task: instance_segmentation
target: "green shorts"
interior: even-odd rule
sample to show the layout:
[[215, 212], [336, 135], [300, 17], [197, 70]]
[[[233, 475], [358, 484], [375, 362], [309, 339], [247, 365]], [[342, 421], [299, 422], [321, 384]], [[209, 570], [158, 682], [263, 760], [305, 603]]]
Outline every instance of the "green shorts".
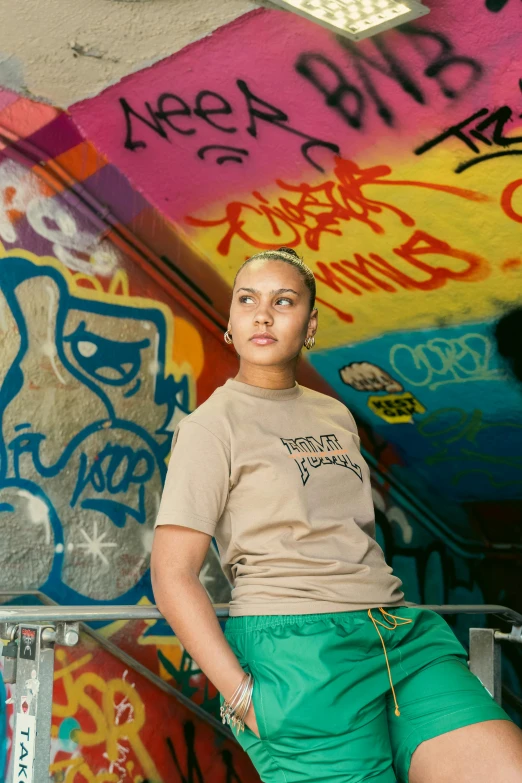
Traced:
[[[365, 780], [374, 783], [407, 783], [411, 756], [421, 742], [465, 725], [496, 719], [511, 720], [467, 666], [467, 653], [442, 616], [431, 610], [399, 606], [370, 610], [376, 626], [367, 610], [295, 615], [264, 615], [228, 617], [224, 634], [244, 670], [254, 675], [253, 702], [260, 738], [246, 725], [243, 732], [233, 732], [242, 748], [246, 751], [264, 783], [358, 783]], [[401, 714], [396, 715], [396, 700]]]

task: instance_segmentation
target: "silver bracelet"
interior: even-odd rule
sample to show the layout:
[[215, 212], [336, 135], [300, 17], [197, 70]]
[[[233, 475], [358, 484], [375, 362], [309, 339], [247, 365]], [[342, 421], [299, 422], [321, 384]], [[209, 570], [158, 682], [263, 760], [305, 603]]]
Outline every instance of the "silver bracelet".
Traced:
[[222, 718], [222, 722], [230, 724], [234, 728], [238, 727], [238, 731], [244, 731], [244, 718], [247, 713], [251, 703], [253, 687], [253, 677], [251, 673], [247, 673], [243, 678], [233, 695], [229, 701], [224, 701], [220, 709], [220, 713]]

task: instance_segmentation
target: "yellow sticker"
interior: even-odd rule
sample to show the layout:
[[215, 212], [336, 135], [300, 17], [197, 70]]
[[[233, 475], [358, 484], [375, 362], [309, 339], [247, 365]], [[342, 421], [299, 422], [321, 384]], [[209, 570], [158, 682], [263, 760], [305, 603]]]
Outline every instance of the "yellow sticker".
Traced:
[[415, 398], [411, 392], [406, 392], [398, 394], [378, 395], [373, 395], [368, 398], [368, 407], [378, 416], [388, 423], [411, 423], [413, 413], [426, 413], [426, 408]]

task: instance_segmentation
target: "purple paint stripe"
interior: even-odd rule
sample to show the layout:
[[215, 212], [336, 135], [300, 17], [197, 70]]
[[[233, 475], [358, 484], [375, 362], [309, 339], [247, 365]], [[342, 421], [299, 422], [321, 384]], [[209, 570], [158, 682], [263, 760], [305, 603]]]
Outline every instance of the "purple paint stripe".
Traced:
[[91, 195], [95, 196], [98, 201], [109, 206], [111, 213], [116, 217], [118, 221], [126, 225], [141, 212], [151, 206], [142, 195], [132, 188], [129, 182], [114, 165], [108, 164], [81, 183]]
[[45, 153], [43, 159], [54, 158], [84, 141], [83, 137], [71, 118], [65, 114], [60, 114], [58, 117], [36, 132], [27, 138], [27, 141], [33, 144]]

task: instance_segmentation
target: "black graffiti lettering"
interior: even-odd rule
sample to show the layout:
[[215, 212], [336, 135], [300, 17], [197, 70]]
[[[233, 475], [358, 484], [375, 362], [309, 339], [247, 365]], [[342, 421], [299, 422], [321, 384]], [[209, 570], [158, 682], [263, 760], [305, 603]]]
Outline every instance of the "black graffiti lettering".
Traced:
[[485, 7], [486, 5], [487, 10], [492, 11], [490, 12], [496, 13], [500, 12], [507, 4], [508, 0], [486, 0]]
[[[236, 133], [237, 127], [224, 127], [208, 118], [212, 115], [229, 115], [233, 113], [232, 107], [228, 101], [217, 93], [207, 90], [201, 90], [196, 97], [194, 113], [196, 116], [200, 117], [213, 127], [221, 131], [228, 133]], [[221, 105], [215, 106], [204, 106], [204, 100], [209, 97], [214, 98]]]
[[361, 128], [364, 109], [364, 97], [360, 90], [348, 81], [341, 69], [324, 55], [317, 53], [303, 53], [298, 59], [295, 67], [297, 72], [311, 83], [325, 98], [326, 105], [335, 109], [351, 127], [357, 129]]
[[325, 172], [324, 168], [308, 154], [311, 149], [315, 147], [319, 147], [327, 150], [337, 155], [341, 152], [339, 146], [333, 143], [323, 141], [316, 139], [311, 139], [301, 145], [301, 152], [306, 161], [320, 172]]
[[[505, 125], [512, 120], [513, 112], [509, 106], [503, 106], [490, 113], [487, 108], [483, 108], [424, 143], [414, 150], [414, 154], [421, 155], [452, 137], [460, 141], [476, 155], [469, 160], [459, 163], [455, 169], [457, 174], [477, 164], [501, 156], [522, 154], [522, 150], [508, 149], [513, 145], [522, 143], [522, 136], [504, 136]], [[490, 152], [481, 155], [481, 150], [476, 141], [490, 149], [496, 146], [502, 148], [502, 151]], [[491, 136], [485, 135], [485, 131], [492, 127]], [[483, 117], [479, 122], [476, 121]]]
[[[308, 153], [313, 147], [321, 147], [337, 154], [341, 151], [338, 145], [318, 139], [291, 127], [288, 123], [288, 115], [280, 109], [270, 104], [252, 93], [245, 81], [238, 79], [237, 85], [245, 97], [250, 119], [250, 123], [246, 131], [255, 138], [257, 138], [257, 128], [256, 119], [269, 123], [285, 131], [307, 140], [302, 144], [301, 149], [304, 158], [313, 166], [323, 173], [324, 168], [318, 163], [312, 159]], [[258, 107], [263, 107], [270, 111], [264, 111]]]
[[233, 162], [242, 163], [243, 161], [242, 155], [247, 156], [249, 155], [248, 149], [239, 148], [222, 145], [208, 145], [201, 148], [197, 151], [198, 158], [204, 160], [207, 152], [212, 151], [222, 151], [233, 154], [229, 154], [221, 155], [216, 158], [216, 162], [220, 165], [226, 162]]
[[189, 720], [184, 722], [183, 727], [183, 733], [186, 745], [186, 762], [187, 776], [183, 773], [171, 738], [167, 736], [166, 741], [169, 752], [178, 773], [178, 778], [181, 783], [204, 783], [204, 777], [200, 768], [195, 748], [195, 727], [193, 721]]
[[[170, 121], [170, 117], [179, 116], [191, 116], [191, 110], [187, 103], [177, 95], [169, 93], [162, 93], [158, 99], [158, 108], [156, 112], [157, 120], [166, 122], [169, 127], [176, 132], [185, 135], [191, 135], [196, 132], [194, 128], [184, 129], [175, 125]], [[174, 101], [178, 103], [180, 108], [165, 109], [165, 104], [169, 101]]]
[[[181, 128], [170, 119], [177, 116], [190, 117], [192, 113], [222, 133], [235, 133], [239, 129], [235, 126], [225, 127], [210, 118], [216, 115], [233, 115], [233, 108], [229, 102], [219, 94], [209, 90], [202, 90], [196, 97], [194, 110], [180, 97], [171, 93], [162, 93], [158, 98], [156, 111], [148, 101], [144, 104], [148, 113], [148, 117], [137, 112], [126, 99], [120, 98], [126, 125], [126, 136], [124, 145], [127, 149], [134, 150], [147, 147], [146, 141], [133, 135], [134, 129], [132, 119], [135, 118], [155, 133], [170, 143], [165, 124], [173, 131], [185, 135], [192, 135], [196, 133], [196, 128]], [[301, 153], [307, 162], [319, 171], [324, 172], [324, 168], [311, 155], [311, 149], [319, 148], [338, 155], [341, 151], [337, 144], [319, 139], [295, 128], [290, 124], [288, 115], [281, 109], [271, 104], [253, 93], [244, 80], [238, 79], [236, 84], [246, 101], [249, 121], [245, 129], [254, 139], [258, 137], [258, 121], [267, 123], [304, 140], [301, 145]], [[218, 156], [216, 160], [219, 165], [229, 161], [241, 163], [242, 157], [250, 153], [244, 148], [210, 144], [200, 148], [197, 152], [199, 159], [204, 160], [207, 152], [211, 150], [222, 150], [233, 154]], [[217, 101], [217, 105], [208, 105], [208, 98]], [[175, 106], [169, 108], [168, 104], [175, 101]]]
[[[513, 112], [508, 106], [504, 106], [490, 114], [490, 116], [476, 126], [476, 130], [470, 131], [475, 137], [484, 142], [505, 147], [522, 142], [522, 136], [517, 136], [505, 137], [502, 133], [507, 122], [511, 121]], [[492, 143], [480, 133], [492, 125], [494, 126], [492, 137]]]
[[421, 155], [451, 137], [456, 137], [469, 147], [472, 151], [478, 153], [479, 149], [476, 145], [463, 131], [468, 125], [476, 119], [489, 113], [487, 108], [483, 108], [462, 121], [447, 128], [445, 131], [429, 140], [414, 150], [414, 154]]
[[[356, 71], [360, 84], [352, 82], [344, 69], [331, 59], [319, 52], [307, 52], [300, 55], [295, 64], [296, 71], [316, 88], [325, 99], [326, 105], [333, 108], [349, 126], [357, 130], [362, 130], [369, 100], [374, 105], [381, 120], [389, 127], [395, 125], [396, 117], [386, 90], [378, 85], [374, 76], [383, 76], [393, 81], [402, 91], [418, 104], [425, 105], [427, 100], [418, 78], [414, 77], [406, 65], [402, 46], [393, 52], [386, 40], [378, 36], [371, 41], [374, 53], [344, 38], [338, 37], [339, 44], [347, 55], [349, 63]], [[456, 54], [452, 43], [442, 34], [411, 25], [403, 25], [397, 32], [405, 37], [409, 43], [427, 63], [422, 75], [437, 82], [444, 96], [451, 99], [458, 98], [479, 79], [482, 73], [482, 66], [473, 58]], [[433, 41], [437, 51], [433, 54]]]
[[221, 753], [224, 764], [226, 771], [226, 776], [225, 783], [243, 783], [234, 766], [234, 758], [232, 753], [228, 750], [224, 749]]
[[126, 125], [126, 136], [124, 145], [126, 149], [134, 150], [147, 147], [146, 141], [140, 140], [134, 140], [132, 134], [132, 125], [131, 116], [136, 117], [139, 121], [143, 123], [165, 140], [169, 141], [167, 134], [161, 123], [156, 116], [149, 102], [145, 101], [145, 106], [149, 112], [150, 120], [140, 114], [133, 109], [125, 98], [120, 98], [119, 101], [123, 109]]
[[421, 105], [425, 103], [425, 98], [419, 86], [408, 72], [398, 57], [391, 52], [381, 37], [376, 37], [373, 42], [374, 47], [378, 50], [382, 58], [382, 63], [371, 57], [355, 44], [347, 39], [339, 37], [339, 43], [349, 54], [361, 80], [368, 94], [373, 101], [382, 120], [389, 126], [393, 126], [395, 118], [391, 108], [384, 100], [371, 77], [369, 68], [376, 70], [379, 74], [389, 77], [399, 85], [403, 91]]
[[[286, 113], [253, 94], [245, 81], [238, 79], [237, 85], [246, 99], [250, 122], [246, 129], [252, 137], [257, 138], [257, 128], [256, 119], [271, 123], [275, 125], [287, 122], [289, 118]], [[269, 111], [263, 111], [261, 107]]]
[[[425, 76], [437, 81], [444, 96], [450, 99], [457, 99], [466, 91], [481, 77], [483, 69], [478, 61], [470, 57], [455, 54], [453, 46], [447, 37], [440, 33], [410, 24], [406, 24], [400, 27], [400, 33], [408, 37], [422, 55], [428, 58], [428, 64], [424, 72]], [[439, 46], [439, 50], [434, 60], [430, 49], [425, 49], [423, 45], [426, 42], [436, 42]], [[467, 77], [459, 84], [449, 83], [450, 74], [467, 74]]]

